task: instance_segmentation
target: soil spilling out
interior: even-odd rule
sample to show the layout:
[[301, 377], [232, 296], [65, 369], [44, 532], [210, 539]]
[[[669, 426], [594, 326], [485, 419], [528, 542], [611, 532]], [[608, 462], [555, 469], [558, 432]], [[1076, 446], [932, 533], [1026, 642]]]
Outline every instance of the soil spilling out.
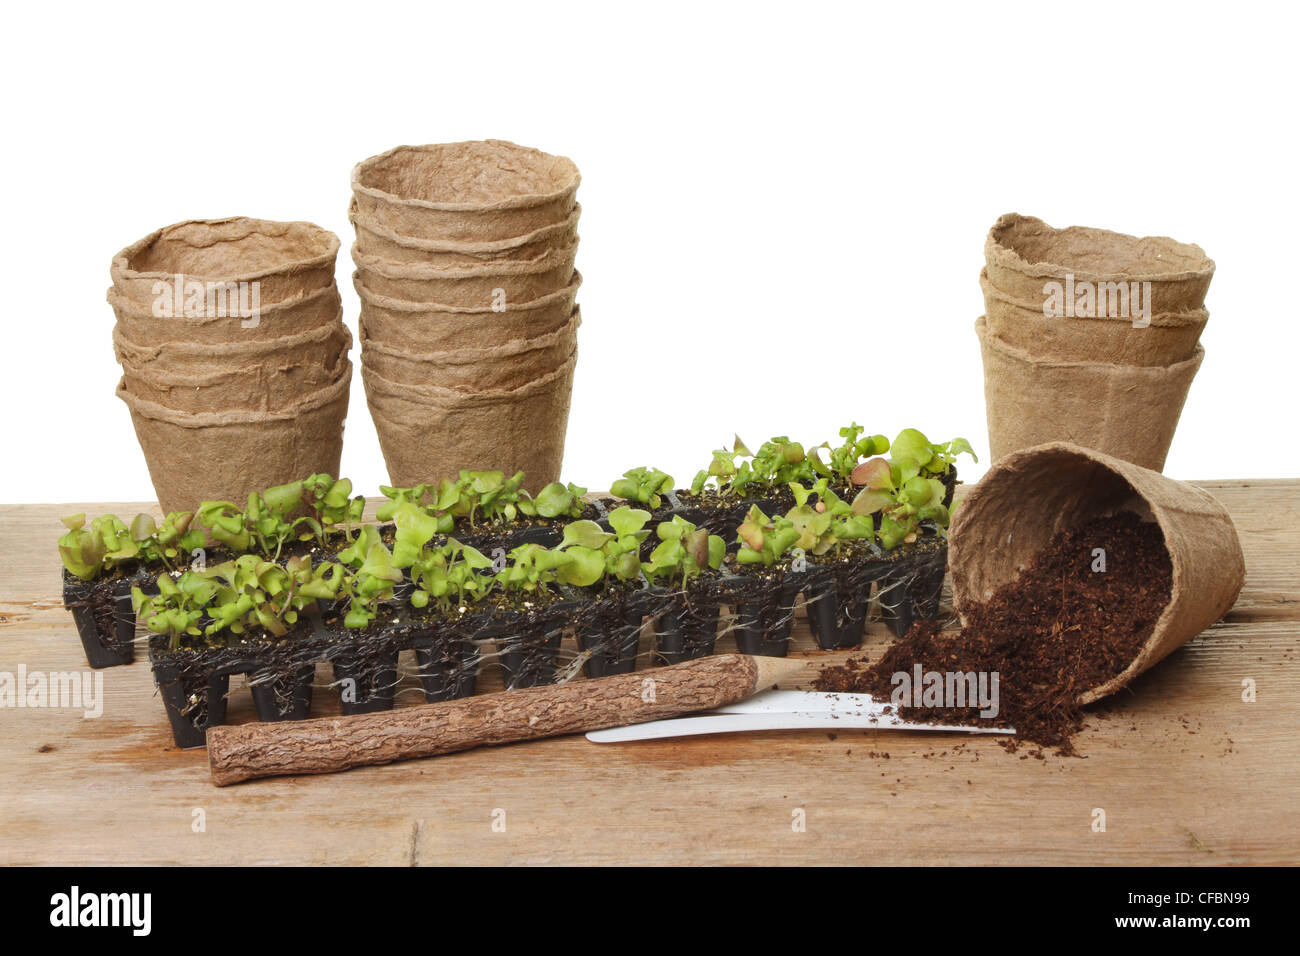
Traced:
[[[1127, 512], [1092, 520], [1057, 534], [1016, 580], [1000, 588], [987, 603], [968, 608], [963, 629], [945, 634], [937, 621], [919, 622], [873, 666], [860, 658], [823, 670], [814, 686], [823, 691], [868, 693], [881, 700], [892, 699], [896, 674], [914, 675], [916, 664], [925, 672], [999, 674], [997, 726], [1014, 726], [1018, 738], [1059, 749], [1062, 754], [1075, 753], [1069, 739], [1082, 725], [1082, 711], [1076, 702], [1078, 695], [1120, 673], [1148, 638], [1171, 593], [1172, 567], [1159, 527]], [[951, 723], [980, 723], [979, 706], [916, 706], [900, 703], [900, 714], [910, 720]]]

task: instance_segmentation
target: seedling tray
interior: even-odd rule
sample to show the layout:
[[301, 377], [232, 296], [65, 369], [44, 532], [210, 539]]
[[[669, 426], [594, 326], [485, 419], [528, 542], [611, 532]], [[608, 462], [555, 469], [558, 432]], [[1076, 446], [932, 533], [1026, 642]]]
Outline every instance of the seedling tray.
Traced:
[[[106, 578], [86, 583], [63, 570], [63, 603], [73, 614], [90, 666], [99, 668], [132, 663], [137, 626], [129, 595], [133, 584], [150, 594], [158, 570], [135, 567]], [[787, 491], [737, 498], [679, 489], [667, 494], [652, 512], [652, 524], [680, 517], [725, 538], [729, 554], [737, 551], [736, 530], [753, 505], [769, 514], [782, 513], [794, 505], [793, 495]], [[565, 519], [524, 518], [507, 527], [459, 528], [451, 535], [463, 543], [489, 554], [498, 549], [508, 551], [529, 542], [552, 548], [562, 541]], [[837, 601], [826, 600], [824, 588], [804, 599], [818, 605], [813, 629], [822, 648], [854, 646], [853, 634], [860, 633], [854, 608], [841, 609]], [[592, 650], [588, 675], [623, 672], [631, 640], [630, 625], [624, 624], [621, 638], [594, 640], [589, 629], [580, 638], [584, 650]], [[919, 616], [914, 609], [917, 594], [925, 606], [927, 594], [938, 593], [928, 582], [910, 585], [915, 593], [912, 604], [891, 593], [881, 601], [882, 615], [894, 633], [901, 636], [915, 619], [934, 613], [926, 608]], [[663, 623], [666, 659], [678, 659], [688, 646], [693, 654], [709, 644], [704, 632], [689, 619], [685, 626], [695, 634], [680, 648], [675, 648], [676, 612], [668, 611], [669, 618]], [[580, 518], [594, 520], [610, 531], [608, 512], [627, 502], [605, 496], [588, 502]], [[293, 542], [280, 557], [309, 553], [314, 564], [334, 558], [341, 547], [327, 548]], [[957, 481], [956, 467], [951, 467], [942, 479], [947, 489], [944, 504], [950, 506]], [[211, 566], [233, 557], [221, 547], [208, 549], [206, 561]], [[378, 526], [381, 536], [391, 547], [394, 530], [392, 523]], [[747, 626], [745, 644], [754, 647], [753, 626]], [[647, 559], [656, 541], [647, 539], [642, 557]], [[774, 610], [754, 607], [759, 616], [772, 617]], [[839, 487], [836, 492], [851, 495], [852, 489]], [[346, 674], [350, 665], [345, 658], [340, 664]], [[410, 589], [398, 589], [402, 598]]]
[[202, 747], [207, 728], [224, 722], [231, 674], [246, 674], [260, 720], [301, 719], [310, 715], [316, 662], [331, 663], [335, 679], [329, 691], [340, 695], [343, 713], [367, 713], [391, 709], [399, 679], [398, 656], [412, 649], [426, 702], [472, 696], [487, 647], [494, 646], [508, 687], [527, 687], [556, 681], [563, 636], [573, 634], [589, 678], [635, 670], [641, 631], [649, 624], [655, 637], [654, 660], [669, 663], [713, 653], [724, 617], [741, 653], [785, 656], [801, 594], [820, 647], [851, 647], [860, 643], [875, 585], [882, 615], [892, 627], [937, 612], [947, 552], [946, 541], [938, 536], [880, 555], [867, 550], [831, 561], [808, 560], [806, 567], [746, 570], [727, 564], [722, 572], [701, 573], [684, 589], [626, 586], [594, 590], [568, 588], [513, 605], [470, 606], [463, 612], [416, 611], [398, 600], [383, 609], [378, 622], [360, 631], [343, 628], [340, 610], [332, 607], [306, 615], [285, 638], [234, 638], [235, 644], [188, 638], [177, 650], [161, 635], [149, 640], [150, 660], [178, 746]]

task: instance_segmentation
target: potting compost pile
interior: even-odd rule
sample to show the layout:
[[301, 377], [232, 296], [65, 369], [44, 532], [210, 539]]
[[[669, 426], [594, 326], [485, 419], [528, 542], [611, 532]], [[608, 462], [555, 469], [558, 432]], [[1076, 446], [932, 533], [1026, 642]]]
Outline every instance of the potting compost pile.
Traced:
[[[940, 621], [919, 622], [874, 665], [860, 658], [823, 670], [815, 685], [820, 690], [865, 693], [888, 700], [897, 686], [894, 674], [912, 675], [918, 664], [923, 672], [1000, 674], [1000, 709], [997, 720], [1015, 728], [1019, 738], [1073, 752], [1069, 737], [1083, 725], [1078, 695], [1120, 674], [1147, 640], [1170, 595], [1172, 568], [1159, 526], [1130, 512], [1094, 519], [1058, 533], [1013, 583], [1001, 587], [990, 600], [967, 610], [961, 631], [943, 633]], [[974, 723], [980, 721], [979, 707], [903, 706], [899, 712], [910, 719], [935, 722]]]

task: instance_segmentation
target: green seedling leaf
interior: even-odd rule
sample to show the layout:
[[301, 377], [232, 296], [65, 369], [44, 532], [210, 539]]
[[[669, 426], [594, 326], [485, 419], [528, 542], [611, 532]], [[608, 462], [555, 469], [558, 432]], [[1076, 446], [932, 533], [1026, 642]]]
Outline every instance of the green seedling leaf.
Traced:
[[595, 521], [587, 520], [581, 520], [567, 523], [564, 528], [563, 540], [561, 547], [577, 546], [598, 551], [608, 542], [614, 540], [615, 535], [605, 531]]
[[880, 491], [891, 490], [895, 487], [889, 462], [882, 458], [874, 458], [856, 466], [851, 473], [851, 480], [854, 485], [863, 486], [868, 489]]

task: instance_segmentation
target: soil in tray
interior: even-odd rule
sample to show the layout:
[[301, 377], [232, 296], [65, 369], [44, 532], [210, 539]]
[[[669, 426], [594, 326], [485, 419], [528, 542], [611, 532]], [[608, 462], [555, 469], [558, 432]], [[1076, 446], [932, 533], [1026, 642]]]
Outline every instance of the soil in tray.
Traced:
[[[999, 725], [1015, 727], [1019, 738], [1074, 754], [1070, 739], [1083, 723], [1077, 695], [1122, 672], [1150, 635], [1171, 594], [1172, 568], [1158, 525], [1125, 513], [1094, 520], [1057, 534], [1015, 581], [999, 589], [987, 603], [967, 609], [965, 626], [958, 632], [942, 633], [936, 621], [918, 623], [873, 666], [861, 659], [823, 670], [815, 685], [819, 690], [869, 693], [880, 700], [892, 699], [894, 673], [912, 673], [918, 663], [924, 672], [999, 673]], [[907, 719], [951, 723], [978, 723], [978, 708], [902, 707], [899, 713]], [[1106, 550], [1106, 572], [1093, 571], [1095, 548]]]
[[131, 606], [130, 587], [141, 577], [137, 568], [116, 570], [92, 581], [83, 581], [64, 570], [63, 575], [63, 603], [73, 616], [90, 667], [99, 668], [129, 664], [134, 658], [135, 617]]

